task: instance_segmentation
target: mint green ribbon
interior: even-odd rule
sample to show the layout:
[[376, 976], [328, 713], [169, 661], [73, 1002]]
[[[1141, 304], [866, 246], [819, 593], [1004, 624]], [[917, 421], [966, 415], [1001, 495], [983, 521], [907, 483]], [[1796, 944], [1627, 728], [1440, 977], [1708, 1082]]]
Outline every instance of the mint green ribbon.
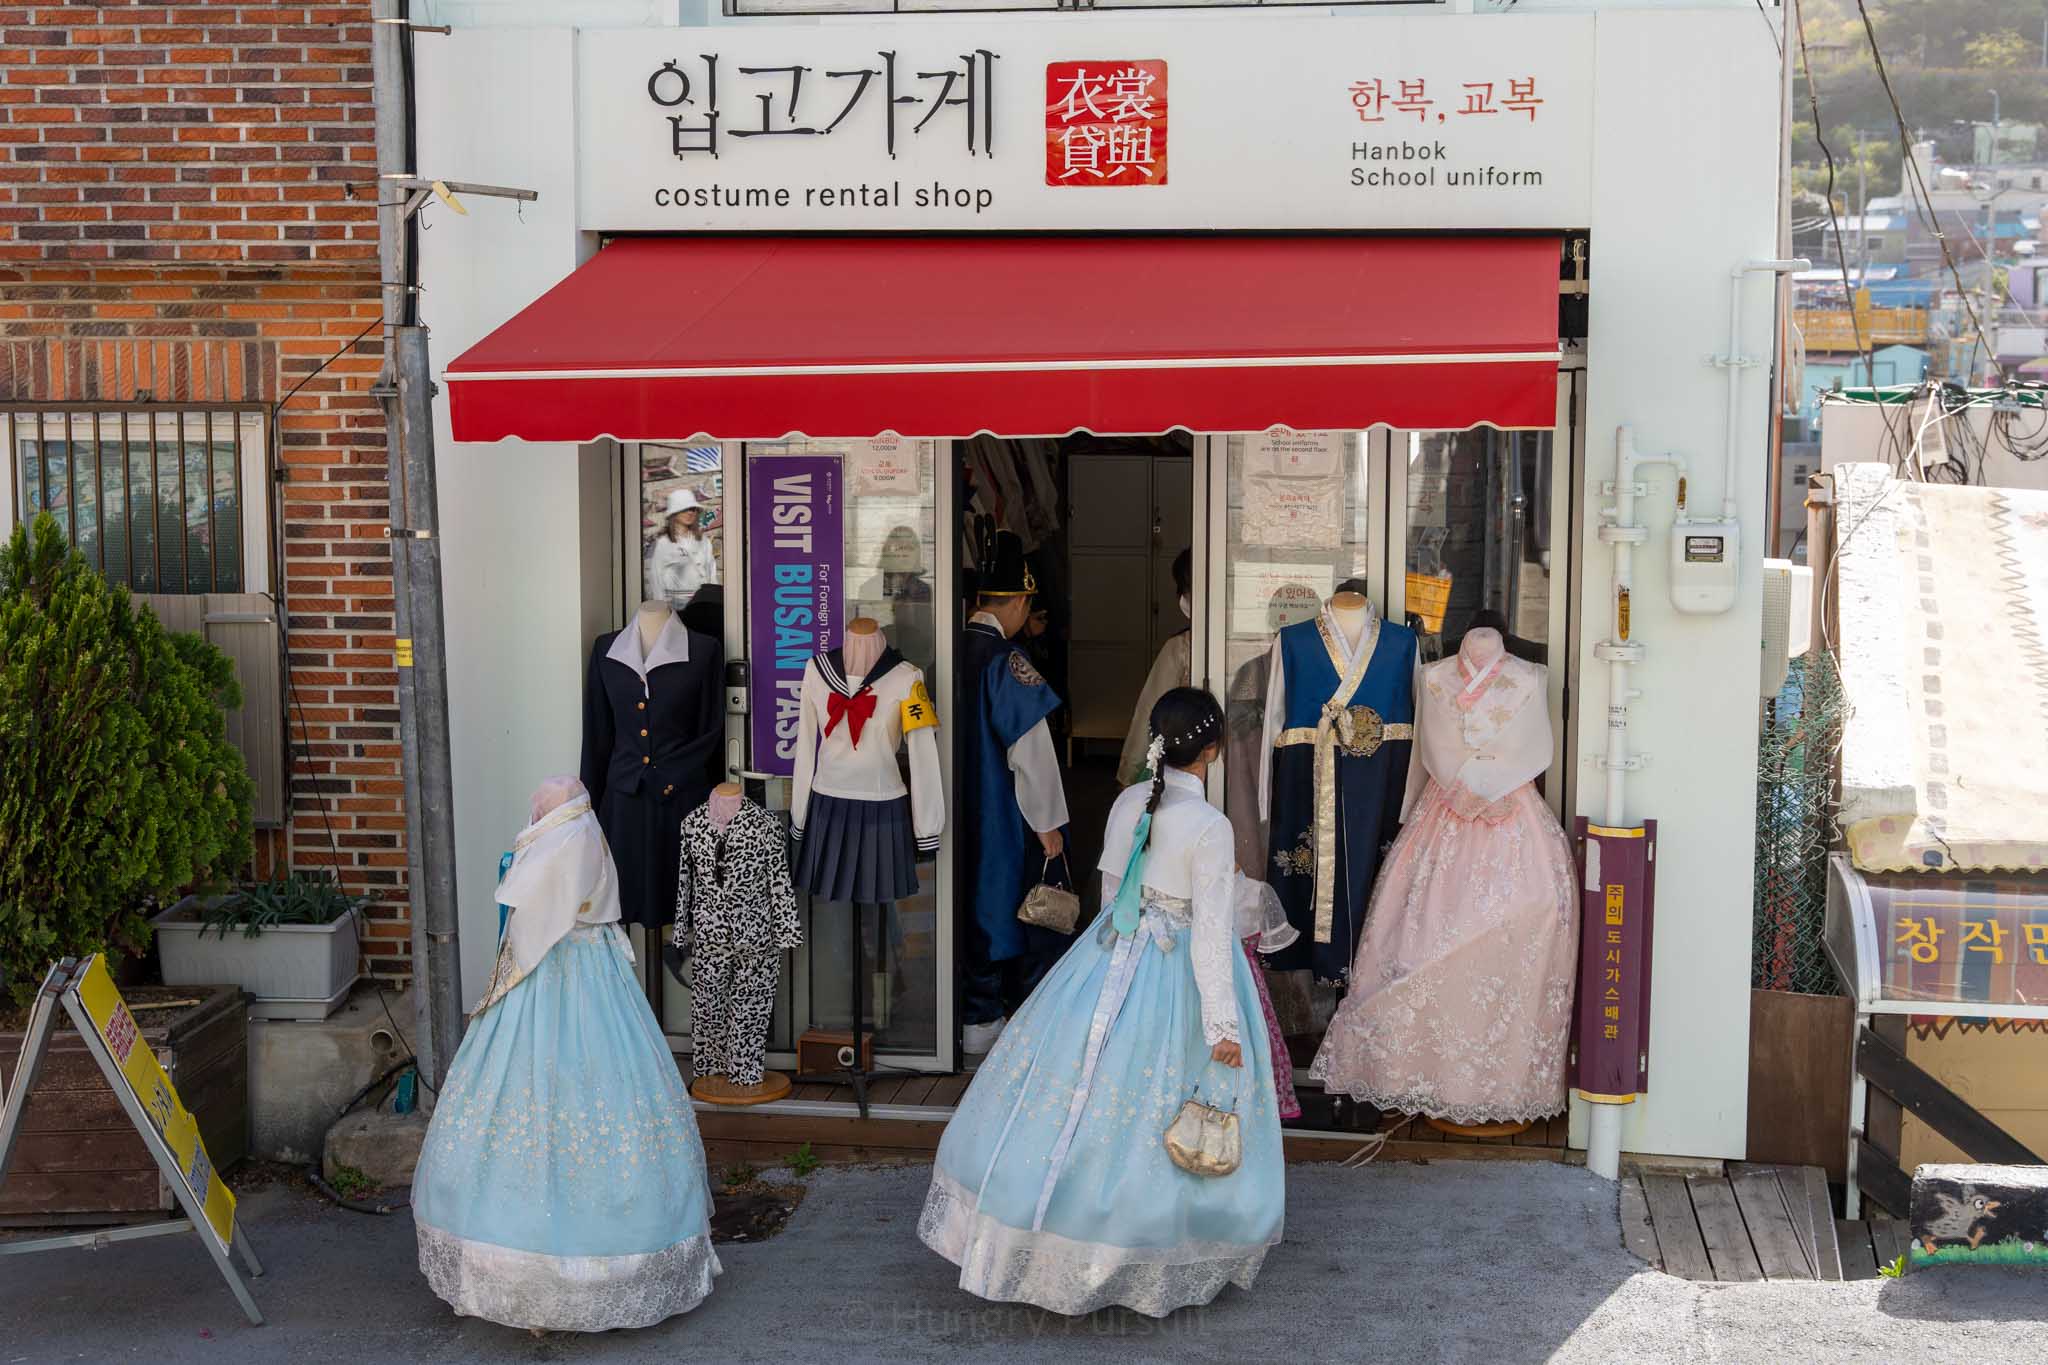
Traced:
[[1137, 932], [1142, 914], [1141, 880], [1143, 863], [1152, 817], [1148, 810], [1140, 816], [1133, 833], [1133, 847], [1117, 893], [1110, 907], [1110, 919], [1116, 933], [1123, 936], [1132, 936]]

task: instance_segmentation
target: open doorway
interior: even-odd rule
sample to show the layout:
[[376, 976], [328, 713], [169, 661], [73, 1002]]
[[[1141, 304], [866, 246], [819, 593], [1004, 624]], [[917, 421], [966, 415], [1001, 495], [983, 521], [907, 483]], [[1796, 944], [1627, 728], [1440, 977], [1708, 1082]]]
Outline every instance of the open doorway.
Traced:
[[1095, 905], [1095, 871], [1108, 810], [1142, 755], [1144, 717], [1137, 714], [1161, 653], [1185, 660], [1193, 593], [1188, 566], [1194, 530], [1193, 438], [1177, 433], [1147, 437], [1076, 436], [1055, 440], [1010, 440], [982, 437], [956, 445], [963, 526], [984, 514], [1020, 536], [1039, 587], [1035, 612], [1017, 640], [1065, 704], [1050, 720], [1070, 812], [1069, 858], [1085, 907]]

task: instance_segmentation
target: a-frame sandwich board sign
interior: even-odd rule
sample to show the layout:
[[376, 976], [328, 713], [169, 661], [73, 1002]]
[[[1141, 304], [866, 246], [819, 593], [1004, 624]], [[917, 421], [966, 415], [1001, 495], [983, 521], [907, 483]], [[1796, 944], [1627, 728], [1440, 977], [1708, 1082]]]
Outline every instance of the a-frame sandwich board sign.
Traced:
[[98, 1249], [117, 1242], [190, 1232], [197, 1235], [252, 1324], [262, 1325], [262, 1317], [234, 1260], [238, 1254], [251, 1277], [261, 1276], [262, 1269], [236, 1220], [236, 1201], [215, 1170], [197, 1126], [140, 1031], [99, 954], [82, 960], [66, 959], [52, 967], [35, 998], [14, 1077], [0, 1101], [0, 1179], [4, 1177], [24, 1125], [29, 1098], [56, 1028], [59, 1005], [64, 1009], [168, 1183], [183, 1215], [179, 1218], [21, 1241], [0, 1241], [0, 1257], [71, 1248]]

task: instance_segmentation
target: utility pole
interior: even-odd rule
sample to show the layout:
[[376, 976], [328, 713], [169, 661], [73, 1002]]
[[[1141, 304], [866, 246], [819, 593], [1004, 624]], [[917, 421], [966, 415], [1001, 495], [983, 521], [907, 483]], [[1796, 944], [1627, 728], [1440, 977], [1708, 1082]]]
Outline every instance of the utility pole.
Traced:
[[411, 41], [414, 31], [449, 32], [410, 23], [405, 0], [373, 0], [372, 52], [384, 362], [376, 389], [386, 414], [390, 519], [388, 530], [394, 585], [394, 660], [399, 681], [400, 722], [417, 1019], [413, 1050], [419, 1073], [429, 1086], [439, 1088], [461, 1040], [463, 1021], [451, 761], [442, 588], [428, 331], [419, 322], [413, 216], [434, 195], [462, 214], [453, 191], [526, 200], [538, 197], [528, 190], [422, 180], [413, 164]]
[[1857, 283], [1860, 288], [1867, 283], [1868, 273], [1867, 225], [1868, 201], [1866, 179], [1866, 168], [1865, 145], [1863, 130], [1857, 129], [1857, 142], [1856, 146], [1858, 198], [1857, 267]]
[[1994, 89], [1987, 90], [1993, 102], [1993, 115], [1991, 130], [1988, 165], [1993, 174], [1993, 184], [1995, 189], [1996, 182], [1995, 171], [1999, 156], [1999, 142], [2001, 125], [1999, 93]]

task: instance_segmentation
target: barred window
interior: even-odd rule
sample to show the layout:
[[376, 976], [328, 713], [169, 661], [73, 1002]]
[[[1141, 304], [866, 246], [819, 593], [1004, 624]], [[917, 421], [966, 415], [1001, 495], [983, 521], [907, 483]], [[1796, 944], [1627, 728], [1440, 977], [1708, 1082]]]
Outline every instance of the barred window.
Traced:
[[78, 405], [0, 405], [0, 432], [10, 459], [0, 491], [6, 528], [49, 510], [71, 540], [106, 577], [138, 593], [163, 595], [262, 592], [269, 590], [265, 480], [265, 415], [262, 408], [159, 405], [83, 406]]

